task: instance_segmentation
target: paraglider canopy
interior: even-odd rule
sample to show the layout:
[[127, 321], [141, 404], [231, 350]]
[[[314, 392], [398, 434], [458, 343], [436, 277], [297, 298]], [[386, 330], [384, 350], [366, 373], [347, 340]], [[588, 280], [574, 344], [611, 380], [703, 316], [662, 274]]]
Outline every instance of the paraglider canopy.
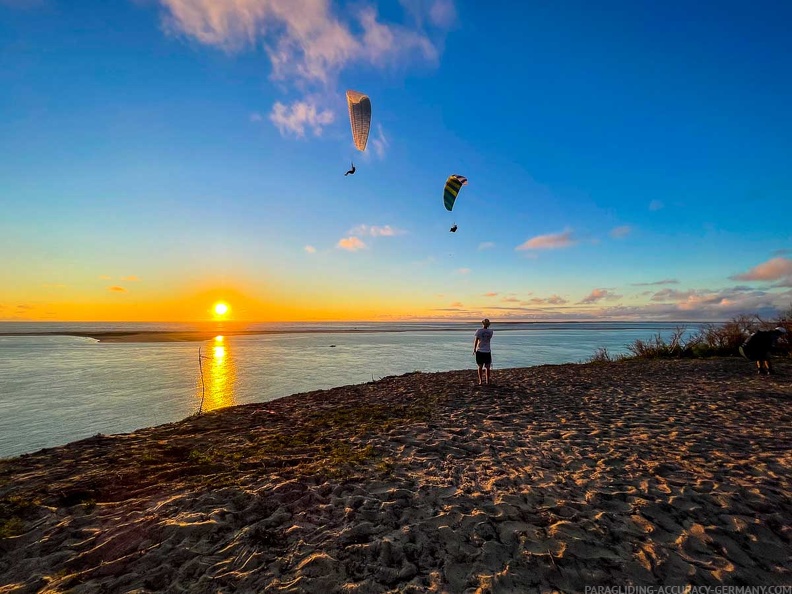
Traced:
[[467, 185], [467, 178], [461, 175], [453, 174], [447, 179], [444, 190], [444, 205], [447, 210], [451, 211], [462, 185]]
[[353, 139], [356, 147], [360, 151], [365, 151], [370, 129], [371, 115], [371, 103], [369, 97], [362, 93], [352, 90], [347, 90], [346, 93]]

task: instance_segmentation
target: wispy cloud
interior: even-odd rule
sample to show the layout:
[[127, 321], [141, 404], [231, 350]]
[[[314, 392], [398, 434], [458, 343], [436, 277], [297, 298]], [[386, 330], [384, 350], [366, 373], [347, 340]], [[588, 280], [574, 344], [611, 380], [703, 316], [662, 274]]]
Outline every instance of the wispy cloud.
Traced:
[[631, 286], [654, 286], [672, 284], [677, 284], [680, 282], [675, 279], [665, 279], [660, 281], [648, 282], [636, 283], [632, 283]]
[[[343, 13], [346, 21], [335, 15], [330, 0], [238, 0], [219, 2], [215, 0], [159, 0], [167, 11], [164, 17], [165, 28], [172, 33], [190, 36], [204, 44], [216, 46], [230, 52], [263, 45], [272, 65], [272, 76], [277, 79], [297, 78], [310, 81], [329, 82], [344, 68], [354, 63], [366, 63], [378, 66], [394, 61], [419, 59], [433, 63], [437, 62], [438, 50], [421, 28], [381, 22], [376, 8], [369, 4], [347, 7]], [[454, 6], [448, 2], [439, 2], [430, 11], [430, 23], [436, 28], [448, 28]]]
[[739, 274], [729, 277], [733, 280], [756, 281], [763, 281], [767, 282], [774, 281], [781, 281], [783, 286], [790, 286], [786, 283], [792, 283], [792, 259], [781, 257], [776, 257], [755, 267], [744, 273]]
[[378, 158], [383, 159], [389, 146], [389, 143], [384, 133], [381, 125], [377, 124], [376, 128], [377, 132], [376, 136], [368, 140]]
[[458, 270], [457, 268], [457, 273], [462, 275], [466, 275], [470, 273], [472, 269], [468, 268], [459, 268]]
[[306, 128], [310, 128], [315, 136], [321, 136], [324, 127], [334, 121], [334, 115], [330, 110], [318, 108], [315, 103], [308, 101], [296, 101], [288, 106], [279, 102], [275, 103], [269, 117], [283, 136], [293, 135], [299, 138], [305, 137]]
[[483, 251], [489, 249], [491, 249], [495, 247], [495, 243], [493, 242], [483, 242], [479, 244], [478, 249], [479, 251]]
[[131, 276], [123, 277], [121, 279], [122, 281], [131, 282], [138, 282], [140, 281], [139, 277], [138, 277], [134, 275], [129, 275]]
[[363, 249], [367, 247], [365, 243], [362, 240], [355, 236], [350, 236], [342, 239], [337, 243], [337, 247], [349, 251], [357, 251]]
[[629, 235], [633, 231], [630, 225], [626, 225], [616, 227], [610, 231], [609, 235], [613, 238], [620, 239], [618, 238], [623, 238]]
[[616, 300], [621, 298], [622, 296], [613, 293], [611, 289], [601, 288], [594, 288], [591, 293], [579, 302], [581, 304], [591, 304], [596, 303], [602, 300]]
[[656, 211], [661, 209], [664, 207], [664, 203], [662, 201], [658, 200], [653, 200], [649, 203], [648, 207], [650, 211]]
[[498, 293], [496, 292], [489, 292], [484, 294], [485, 297], [493, 297], [498, 296]]
[[400, 0], [400, 4], [409, 12], [419, 27], [428, 22], [438, 27], [446, 29], [450, 28], [456, 23], [457, 17], [457, 13], [454, 4], [451, 0], [434, 0], [432, 3], [425, 0]]
[[306, 245], [304, 248], [304, 251], [310, 254], [316, 253], [316, 249], [314, 246], [310, 245]]
[[563, 305], [568, 303], [568, 301], [559, 296], [554, 294], [550, 297], [546, 298], [541, 298], [537, 297], [533, 298], [524, 303], [527, 305]]
[[[270, 61], [272, 79], [291, 83], [303, 92], [309, 85], [327, 92], [335, 87], [339, 75], [344, 69], [360, 64], [381, 68], [398, 65], [427, 65], [433, 67], [438, 64], [442, 37], [457, 19], [452, 0], [436, 0], [430, 3], [404, 2], [404, 8], [413, 18], [411, 24], [382, 21], [374, 4], [365, 0], [344, 6], [343, 11], [329, 0], [158, 0], [164, 9], [163, 20], [164, 29], [171, 34], [186, 36], [228, 52], [263, 48]], [[289, 133], [302, 138], [305, 128], [311, 128], [315, 134], [320, 134], [322, 127], [332, 122], [332, 112], [316, 102], [296, 101], [289, 106], [276, 102], [269, 117], [283, 134]], [[387, 147], [387, 140], [380, 130], [380, 135], [371, 139], [373, 151], [381, 156]]]
[[541, 235], [531, 238], [516, 248], [516, 250], [527, 250], [556, 249], [566, 248], [578, 243], [573, 238], [571, 230], [567, 230], [561, 233]]
[[264, 118], [261, 113], [255, 112], [250, 114], [249, 118], [250, 122], [257, 123], [261, 122], [265, 119]]
[[109, 275], [101, 275], [100, 274], [99, 279], [104, 280], [110, 280], [112, 277]]
[[519, 298], [515, 297], [503, 297], [500, 302], [509, 303], [520, 303], [521, 301]]
[[355, 227], [349, 231], [349, 235], [359, 235], [375, 237], [389, 237], [406, 234], [406, 231], [394, 228], [389, 225], [379, 226], [372, 226], [363, 224]]
[[126, 292], [126, 290], [124, 287], [118, 286], [110, 286], [112, 287], [108, 287], [108, 290], [112, 292]]

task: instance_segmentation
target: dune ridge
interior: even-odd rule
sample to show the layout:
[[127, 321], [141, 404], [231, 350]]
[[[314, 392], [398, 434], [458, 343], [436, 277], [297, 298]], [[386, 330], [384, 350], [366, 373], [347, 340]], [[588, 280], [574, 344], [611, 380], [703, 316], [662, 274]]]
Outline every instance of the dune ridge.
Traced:
[[628, 361], [496, 370], [494, 386], [475, 386], [475, 371], [417, 373], [231, 408], [124, 435], [96, 437], [0, 462], [0, 592], [514, 592], [583, 592], [586, 586], [697, 585], [789, 585], [792, 573], [792, 362], [780, 361], [777, 376], [754, 376], [749, 363], [736, 359]]

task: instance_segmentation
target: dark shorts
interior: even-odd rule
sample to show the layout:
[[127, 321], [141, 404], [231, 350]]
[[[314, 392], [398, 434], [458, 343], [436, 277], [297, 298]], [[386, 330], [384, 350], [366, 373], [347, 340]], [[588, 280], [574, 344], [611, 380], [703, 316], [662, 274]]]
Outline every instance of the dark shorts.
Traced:
[[492, 357], [491, 352], [484, 352], [476, 351], [475, 356], [477, 365], [492, 364]]

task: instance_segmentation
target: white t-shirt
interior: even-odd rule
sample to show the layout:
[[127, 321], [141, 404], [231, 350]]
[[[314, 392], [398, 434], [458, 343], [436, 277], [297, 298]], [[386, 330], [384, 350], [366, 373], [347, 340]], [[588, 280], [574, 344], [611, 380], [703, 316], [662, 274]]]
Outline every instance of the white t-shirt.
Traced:
[[493, 335], [493, 330], [489, 328], [481, 328], [476, 331], [475, 337], [479, 339], [477, 351], [482, 352], [491, 352], [490, 342]]

